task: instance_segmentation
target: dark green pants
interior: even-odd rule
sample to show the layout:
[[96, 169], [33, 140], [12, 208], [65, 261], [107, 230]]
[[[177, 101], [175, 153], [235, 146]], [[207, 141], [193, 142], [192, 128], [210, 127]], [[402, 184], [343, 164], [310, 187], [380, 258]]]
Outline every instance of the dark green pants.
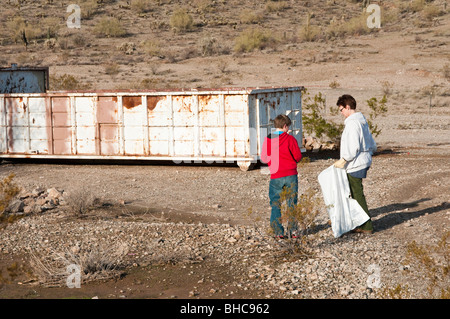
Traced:
[[[370, 218], [370, 216], [363, 189], [362, 178], [358, 178], [354, 177], [349, 174], [347, 174], [348, 179], [352, 198], [356, 200]], [[359, 227], [360, 229], [365, 230], [373, 230], [373, 227], [371, 219], [368, 220], [368, 221]]]

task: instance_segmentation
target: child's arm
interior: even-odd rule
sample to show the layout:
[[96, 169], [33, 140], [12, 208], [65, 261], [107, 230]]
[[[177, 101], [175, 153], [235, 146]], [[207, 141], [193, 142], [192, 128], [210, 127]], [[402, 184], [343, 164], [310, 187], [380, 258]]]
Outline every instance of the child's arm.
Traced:
[[294, 138], [292, 138], [292, 142], [290, 146], [290, 150], [292, 155], [294, 159], [297, 163], [301, 161], [302, 156], [300, 148], [299, 148], [297, 140]]

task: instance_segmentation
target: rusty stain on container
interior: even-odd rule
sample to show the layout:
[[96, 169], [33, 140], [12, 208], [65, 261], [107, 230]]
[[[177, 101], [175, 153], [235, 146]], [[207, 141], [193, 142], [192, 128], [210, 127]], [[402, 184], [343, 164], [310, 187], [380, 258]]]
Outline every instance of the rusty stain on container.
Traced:
[[140, 96], [123, 96], [123, 106], [128, 109], [129, 109], [133, 108], [142, 104], [142, 100]]
[[64, 91], [28, 94], [24, 93], [0, 94], [0, 158], [16, 157], [29, 158], [145, 159], [153, 160], [237, 162], [243, 170], [259, 159], [263, 140], [273, 126], [273, 120], [280, 112], [291, 117], [293, 134], [301, 144], [302, 132], [301, 109], [301, 99], [302, 87], [289, 87], [287, 88], [234, 88], [146, 91], [102, 91], [96, 92]]
[[147, 107], [149, 111], [153, 111], [156, 107], [159, 101], [163, 100], [164, 98], [160, 96], [147, 96]]

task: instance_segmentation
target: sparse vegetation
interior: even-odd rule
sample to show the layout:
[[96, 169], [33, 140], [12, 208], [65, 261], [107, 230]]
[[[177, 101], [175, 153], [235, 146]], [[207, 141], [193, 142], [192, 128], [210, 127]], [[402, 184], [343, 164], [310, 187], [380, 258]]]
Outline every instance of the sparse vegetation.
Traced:
[[374, 121], [377, 117], [386, 113], [387, 109], [386, 105], [387, 101], [386, 95], [384, 95], [381, 99], [381, 100], [376, 99], [378, 98], [373, 97], [366, 101], [371, 111], [367, 120], [369, 127], [369, 128], [371, 132], [374, 137], [378, 136], [381, 132], [381, 129], [379, 129], [377, 124], [374, 123]]
[[[420, 298], [433, 299], [450, 299], [450, 253], [449, 244], [450, 232], [446, 231], [434, 245], [420, 245], [415, 241], [410, 242], [407, 246], [407, 258], [408, 268], [415, 267], [419, 268], [425, 280], [426, 288], [426, 293]], [[394, 287], [386, 287], [379, 292], [379, 298], [402, 299], [410, 298], [411, 292], [408, 286], [403, 284], [398, 284]]]
[[263, 14], [259, 12], [255, 12], [254, 10], [246, 9], [240, 13], [239, 18], [240, 22], [244, 24], [257, 24], [263, 21], [264, 17], [264, 15]]
[[330, 81], [329, 87], [333, 89], [339, 88], [340, 87], [340, 83], [338, 81], [334, 80], [331, 82]]
[[117, 63], [113, 62], [104, 66], [104, 68], [105, 74], [109, 75], [113, 77], [115, 77], [120, 71], [120, 67]]
[[106, 37], [110, 38], [110, 37], [114, 38], [115, 37], [121, 37], [125, 35], [126, 31], [119, 20], [117, 18], [109, 17], [104, 17], [97, 23], [94, 29], [94, 33], [95, 33], [99, 36]]
[[289, 8], [289, 3], [286, 1], [273, 1], [271, 0], [267, 2], [265, 6], [265, 10], [269, 13], [279, 12], [285, 10]]
[[15, 43], [20, 43], [26, 46], [33, 40], [37, 39], [41, 36], [42, 32], [39, 27], [36, 26], [25, 20], [21, 16], [17, 16], [11, 20], [7, 22], [7, 27], [9, 31], [11, 40]]
[[186, 32], [193, 29], [193, 25], [194, 25], [192, 16], [188, 13], [186, 9], [180, 8], [176, 10], [175, 10], [170, 19], [170, 25], [175, 33], [181, 33]]
[[340, 38], [349, 36], [362, 35], [377, 31], [376, 27], [372, 29], [367, 26], [367, 21], [368, 13], [364, 12], [357, 16], [353, 16], [347, 19], [340, 20], [335, 20], [331, 21], [326, 30], [326, 33], [329, 38]]
[[285, 188], [280, 195], [280, 199], [279, 204], [281, 212], [281, 221], [287, 230], [290, 227], [297, 230], [291, 234], [288, 234], [289, 240], [281, 242], [280, 243], [283, 252], [289, 255], [308, 257], [313, 255], [310, 250], [311, 240], [310, 236], [312, 231], [316, 225], [316, 220], [323, 207], [322, 206], [322, 199], [315, 190], [309, 189], [303, 194], [299, 194], [297, 204], [291, 205], [288, 203], [293, 203], [293, 196], [295, 195], [290, 188]]
[[160, 55], [161, 51], [161, 45], [159, 41], [157, 40], [146, 40], [142, 42], [140, 46], [141, 46], [145, 53], [152, 57]]
[[259, 50], [263, 49], [273, 42], [274, 40], [270, 31], [265, 30], [261, 28], [250, 27], [242, 32], [235, 41], [235, 46], [234, 48], [236, 52], [250, 52], [258, 49]]
[[72, 75], [68, 74], [64, 74], [59, 76], [55, 75], [56, 76], [50, 76], [50, 89], [55, 91], [62, 90], [81, 90], [90, 89], [91, 85], [87, 83], [83, 83], [83, 82]]
[[18, 186], [13, 180], [15, 176], [14, 174], [10, 174], [2, 180], [0, 180], [0, 223], [4, 222], [8, 223], [14, 221], [16, 217], [12, 215], [10, 216], [5, 214], [5, 211], [8, 207], [11, 202], [18, 194], [20, 190]]
[[150, 1], [148, 0], [131, 0], [131, 8], [139, 14], [147, 12], [151, 10]]
[[302, 116], [304, 129], [306, 133], [314, 135], [316, 138], [321, 139], [324, 135], [335, 142], [339, 139], [342, 133], [344, 128], [344, 124], [337, 124], [331, 121], [327, 121], [323, 115], [325, 111], [326, 107], [326, 102], [321, 92], [320, 92], [313, 97], [312, 98], [306, 90], [304, 96], [304, 102], [303, 107], [304, 111]]
[[302, 26], [300, 31], [299, 34], [299, 40], [302, 42], [312, 42], [318, 40], [321, 34], [321, 28], [317, 26], [313, 25], [311, 25], [311, 15], [309, 12], [307, 15], [306, 23]]
[[450, 232], [446, 231], [435, 245], [419, 245], [416, 241], [412, 241], [407, 248], [409, 261], [418, 265], [423, 271], [427, 279], [428, 287], [427, 286], [428, 297], [433, 298], [450, 299], [450, 251], [449, 244]]
[[99, 200], [86, 188], [80, 188], [82, 189], [77, 189], [70, 192], [68, 196], [67, 195], [65, 199], [67, 206], [70, 213], [77, 217], [82, 217], [86, 215], [94, 206]]
[[87, 248], [75, 246], [63, 252], [59, 252], [50, 250], [50, 253], [42, 254], [37, 254], [30, 251], [30, 265], [34, 274], [41, 285], [45, 287], [61, 287], [66, 285], [70, 274], [67, 269], [68, 266], [74, 265], [80, 268], [80, 284], [95, 280], [100, 280], [116, 278], [122, 273], [127, 264], [125, 258], [128, 252], [128, 246], [123, 243], [117, 242], [115, 243], [105, 243], [92, 247]]

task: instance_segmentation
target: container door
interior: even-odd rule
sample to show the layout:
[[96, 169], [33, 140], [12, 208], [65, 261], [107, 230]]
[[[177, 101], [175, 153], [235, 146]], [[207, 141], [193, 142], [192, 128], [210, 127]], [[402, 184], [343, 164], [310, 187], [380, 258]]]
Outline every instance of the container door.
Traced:
[[100, 155], [119, 155], [119, 136], [118, 113], [118, 108], [117, 97], [113, 96], [99, 96], [97, 104], [97, 121], [98, 129], [99, 151]]
[[66, 155], [71, 154], [71, 122], [70, 101], [70, 97], [51, 97], [52, 121], [52, 134], [51, 138], [53, 147], [52, 146], [51, 154], [60, 155]]

